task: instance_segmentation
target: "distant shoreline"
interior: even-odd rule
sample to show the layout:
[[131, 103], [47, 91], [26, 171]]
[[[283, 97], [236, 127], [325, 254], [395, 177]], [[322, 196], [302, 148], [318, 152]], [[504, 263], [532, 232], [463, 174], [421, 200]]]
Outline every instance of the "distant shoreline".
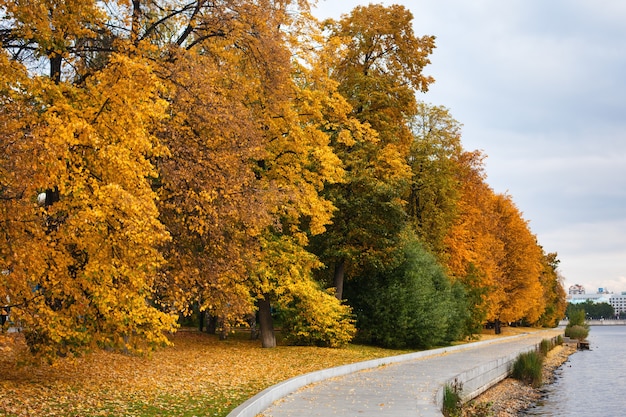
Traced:
[[[626, 319], [602, 319], [600, 320], [587, 320], [586, 323], [591, 326], [615, 326], [617, 325], [622, 326], [626, 326]], [[559, 327], [564, 327], [568, 324], [569, 320], [563, 320], [559, 323]]]

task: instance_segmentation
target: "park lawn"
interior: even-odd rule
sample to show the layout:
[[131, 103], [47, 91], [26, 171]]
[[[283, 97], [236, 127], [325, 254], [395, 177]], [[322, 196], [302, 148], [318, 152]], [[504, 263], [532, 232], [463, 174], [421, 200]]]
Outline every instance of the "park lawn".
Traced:
[[172, 336], [173, 346], [161, 349], [145, 357], [98, 351], [82, 357], [59, 360], [53, 364], [17, 365], [25, 349], [20, 335], [0, 335], [0, 415], [9, 417], [36, 416], [134, 416], [138, 417], [169, 416], [222, 416], [256, 393], [273, 384], [300, 374], [334, 366], [403, 353], [406, 352], [354, 345], [341, 349], [287, 346], [280, 346], [274, 349], [261, 349], [259, 341], [249, 341], [245, 333], [234, 334], [227, 341], [221, 341], [215, 336], [190, 330], [183, 330]]

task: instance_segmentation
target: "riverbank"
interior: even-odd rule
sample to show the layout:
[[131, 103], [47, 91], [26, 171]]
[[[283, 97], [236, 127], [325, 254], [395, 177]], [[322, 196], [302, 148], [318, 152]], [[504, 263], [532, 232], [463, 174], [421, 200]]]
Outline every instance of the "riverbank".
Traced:
[[[486, 416], [499, 417], [514, 417], [518, 416], [520, 412], [529, 408], [541, 398], [542, 387], [535, 389], [512, 378], [508, 378], [486, 391], [468, 404], [463, 408], [462, 417]], [[548, 354], [544, 361], [542, 376], [544, 385], [553, 383], [556, 369], [566, 362], [571, 354], [576, 353], [576, 345], [564, 344], [554, 347]]]

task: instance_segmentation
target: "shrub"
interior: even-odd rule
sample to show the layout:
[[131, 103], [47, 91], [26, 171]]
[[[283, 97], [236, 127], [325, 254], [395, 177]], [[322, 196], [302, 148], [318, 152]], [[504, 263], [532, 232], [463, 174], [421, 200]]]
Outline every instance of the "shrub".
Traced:
[[553, 348], [552, 343], [551, 341], [547, 339], [543, 339], [540, 344], [539, 346], [539, 350], [542, 356], [547, 356], [548, 352]]
[[401, 261], [390, 268], [371, 269], [355, 277], [346, 284], [344, 294], [357, 316], [358, 340], [362, 342], [395, 349], [410, 348], [427, 348], [449, 343], [460, 335], [460, 330], [463, 324], [464, 295], [459, 287], [454, 291], [449, 279], [443, 268], [432, 255], [425, 250], [417, 240], [405, 244], [397, 258]]
[[566, 327], [564, 334], [568, 337], [573, 339], [582, 340], [586, 339], [589, 333], [589, 329], [585, 326], [575, 325], [570, 327], [570, 326]]
[[514, 363], [512, 374], [513, 378], [517, 379], [534, 387], [539, 387], [542, 383], [542, 375], [543, 357], [537, 351], [530, 351], [519, 355]]
[[586, 314], [584, 310], [580, 309], [579, 310], [575, 310], [570, 312], [569, 319], [569, 323], [567, 327], [578, 326], [583, 326], [583, 327], [587, 326], [585, 322], [585, 316]]
[[334, 295], [334, 290], [322, 291], [312, 283], [302, 282], [297, 285], [291, 295], [291, 301], [281, 306], [281, 316], [286, 342], [291, 344], [337, 348], [347, 345], [354, 337], [356, 330], [350, 307], [341, 303]]
[[447, 384], [444, 386], [443, 405], [443, 415], [447, 417], [453, 417], [460, 416], [460, 412], [462, 405], [462, 401], [461, 397], [462, 391], [462, 383], [455, 379], [452, 384]]

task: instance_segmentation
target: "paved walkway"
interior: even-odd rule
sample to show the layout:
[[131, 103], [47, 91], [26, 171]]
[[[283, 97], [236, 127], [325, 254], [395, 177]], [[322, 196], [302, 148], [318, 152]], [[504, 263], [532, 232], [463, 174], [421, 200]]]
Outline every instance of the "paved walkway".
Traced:
[[562, 334], [562, 330], [555, 329], [541, 331], [484, 342], [466, 344], [460, 349], [444, 352], [440, 348], [429, 356], [357, 372], [308, 385], [277, 401], [260, 415], [264, 417], [318, 417], [339, 416], [343, 417], [428, 416], [442, 417], [436, 398], [438, 390], [446, 383], [462, 373], [506, 356], [516, 355], [543, 340]]

